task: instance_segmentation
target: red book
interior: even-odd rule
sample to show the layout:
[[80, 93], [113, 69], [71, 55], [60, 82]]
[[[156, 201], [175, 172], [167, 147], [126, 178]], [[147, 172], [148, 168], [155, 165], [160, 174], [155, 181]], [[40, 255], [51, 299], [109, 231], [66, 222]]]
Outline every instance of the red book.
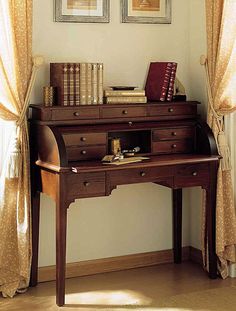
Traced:
[[177, 67], [177, 63], [172, 63], [172, 68], [170, 76], [168, 88], [167, 92], [167, 96], [166, 100], [168, 101], [172, 101], [174, 90], [174, 86], [176, 74]]
[[173, 62], [151, 62], [150, 65], [148, 74], [145, 87], [145, 92], [148, 99], [148, 100], [153, 101], [165, 101], [167, 93], [170, 78], [172, 66]]

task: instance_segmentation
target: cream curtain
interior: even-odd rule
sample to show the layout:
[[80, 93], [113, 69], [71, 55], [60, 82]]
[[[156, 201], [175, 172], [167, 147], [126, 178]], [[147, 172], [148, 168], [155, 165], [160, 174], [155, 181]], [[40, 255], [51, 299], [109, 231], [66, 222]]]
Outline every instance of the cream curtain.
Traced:
[[208, 96], [209, 101], [208, 118], [208, 122], [213, 131], [219, 147], [219, 151], [223, 158], [220, 162], [219, 172], [218, 170], [216, 209], [216, 252], [219, 259], [219, 272], [224, 279], [228, 276], [228, 262], [236, 262], [236, 256], [235, 250], [236, 242], [236, 222], [233, 198], [231, 171], [225, 137], [225, 133], [224, 116], [236, 110], [236, 52], [236, 0], [206, 0], [207, 51]]
[[31, 53], [32, 49], [32, 0], [0, 0], [0, 118], [4, 120], [1, 124], [2, 134], [8, 130], [9, 141], [5, 143], [1, 140], [0, 148], [4, 157], [1, 170], [0, 183], [0, 290], [4, 296], [8, 296], [12, 297], [16, 292], [28, 286], [30, 273], [31, 253], [30, 185], [29, 164], [29, 144], [27, 122], [25, 111], [26, 96], [32, 68], [32, 57]]

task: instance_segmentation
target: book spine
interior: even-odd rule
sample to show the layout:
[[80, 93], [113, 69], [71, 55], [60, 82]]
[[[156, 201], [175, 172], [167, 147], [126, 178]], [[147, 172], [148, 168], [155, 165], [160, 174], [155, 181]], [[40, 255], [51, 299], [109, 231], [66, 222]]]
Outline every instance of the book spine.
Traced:
[[167, 97], [166, 100], [168, 101], [172, 101], [174, 90], [174, 86], [176, 74], [177, 67], [177, 63], [172, 63], [172, 68], [170, 76], [169, 84], [167, 93]]
[[80, 78], [79, 80], [80, 76], [80, 70], [79, 63], [75, 63], [77, 64], [74, 64], [74, 84], [75, 82], [74, 86], [75, 92], [74, 96], [75, 95], [74, 99], [75, 105], [79, 105], [80, 103]]
[[165, 72], [164, 79], [162, 83], [161, 93], [160, 97], [160, 101], [165, 101], [166, 99], [167, 92], [171, 74], [172, 66], [173, 63], [169, 63], [171, 62], [167, 63], [166, 69]]
[[92, 103], [92, 65], [91, 63], [87, 63], [86, 66], [86, 92], [87, 90], [86, 96], [87, 94], [86, 99], [86, 103], [89, 105], [93, 104]]
[[102, 63], [98, 63], [98, 104], [103, 104], [103, 65]]
[[135, 96], [133, 97], [141, 96], [145, 96], [145, 91], [143, 90], [124, 91], [114, 90], [105, 90], [105, 97], [114, 96], [114, 97], [116, 96], [120, 97], [121, 96], [128, 96], [132, 97]]
[[131, 103], [147, 103], [147, 97], [145, 96], [129, 97], [128, 95], [127, 97], [123, 96], [119, 97], [118, 96], [114, 97], [106, 97], [106, 103], [109, 104], [114, 104]]
[[92, 104], [97, 104], [98, 102], [98, 74], [97, 70], [98, 72], [98, 67], [97, 63], [93, 63], [92, 66]]
[[72, 106], [74, 105], [75, 90], [74, 89], [74, 65], [75, 64], [71, 63], [67, 65], [69, 66], [69, 69], [68, 73], [69, 79], [69, 85], [68, 89], [69, 97], [69, 105]]
[[80, 104], [82, 105], [86, 105], [86, 63], [80, 63]]
[[69, 81], [68, 77], [69, 67], [67, 63], [64, 63], [63, 68], [63, 80], [62, 78], [63, 82], [63, 93], [62, 91], [63, 95], [62, 104], [64, 106], [68, 106], [69, 102]]

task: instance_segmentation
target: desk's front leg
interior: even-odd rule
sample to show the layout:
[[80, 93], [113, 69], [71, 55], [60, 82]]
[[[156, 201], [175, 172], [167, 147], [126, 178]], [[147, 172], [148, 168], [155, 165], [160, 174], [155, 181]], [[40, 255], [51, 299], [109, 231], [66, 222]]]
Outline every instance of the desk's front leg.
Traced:
[[182, 259], [182, 188], [180, 189], [173, 189], [172, 192], [173, 215], [173, 243], [174, 259], [174, 263], [181, 263]]
[[40, 192], [38, 191], [32, 191], [32, 207], [31, 211], [32, 221], [32, 256], [31, 269], [30, 286], [36, 286], [38, 282], [38, 253], [39, 233], [39, 225], [40, 205]]
[[216, 244], [216, 198], [217, 178], [218, 162], [214, 162], [210, 164], [209, 175], [209, 183], [207, 187], [205, 188], [206, 192], [206, 221], [208, 249], [209, 271], [209, 277], [213, 279], [217, 278], [217, 267]]
[[66, 243], [67, 221], [67, 208], [70, 206], [66, 198], [66, 186], [63, 190], [62, 183], [58, 175], [59, 182], [58, 191], [56, 198], [56, 302], [58, 306], [64, 305], [65, 301], [65, 281], [66, 259]]

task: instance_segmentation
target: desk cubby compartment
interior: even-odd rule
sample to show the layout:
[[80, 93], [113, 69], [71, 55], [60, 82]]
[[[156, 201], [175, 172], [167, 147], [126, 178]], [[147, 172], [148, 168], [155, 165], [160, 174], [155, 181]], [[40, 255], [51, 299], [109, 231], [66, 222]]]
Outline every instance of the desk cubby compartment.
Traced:
[[129, 131], [109, 132], [108, 135], [108, 141], [109, 139], [108, 148], [108, 152], [111, 153], [111, 140], [115, 138], [119, 138], [120, 140], [121, 150], [131, 150], [136, 147], [140, 147], [140, 151], [136, 154], [147, 154], [151, 153], [151, 131], [149, 130], [136, 130], [134, 131]]

